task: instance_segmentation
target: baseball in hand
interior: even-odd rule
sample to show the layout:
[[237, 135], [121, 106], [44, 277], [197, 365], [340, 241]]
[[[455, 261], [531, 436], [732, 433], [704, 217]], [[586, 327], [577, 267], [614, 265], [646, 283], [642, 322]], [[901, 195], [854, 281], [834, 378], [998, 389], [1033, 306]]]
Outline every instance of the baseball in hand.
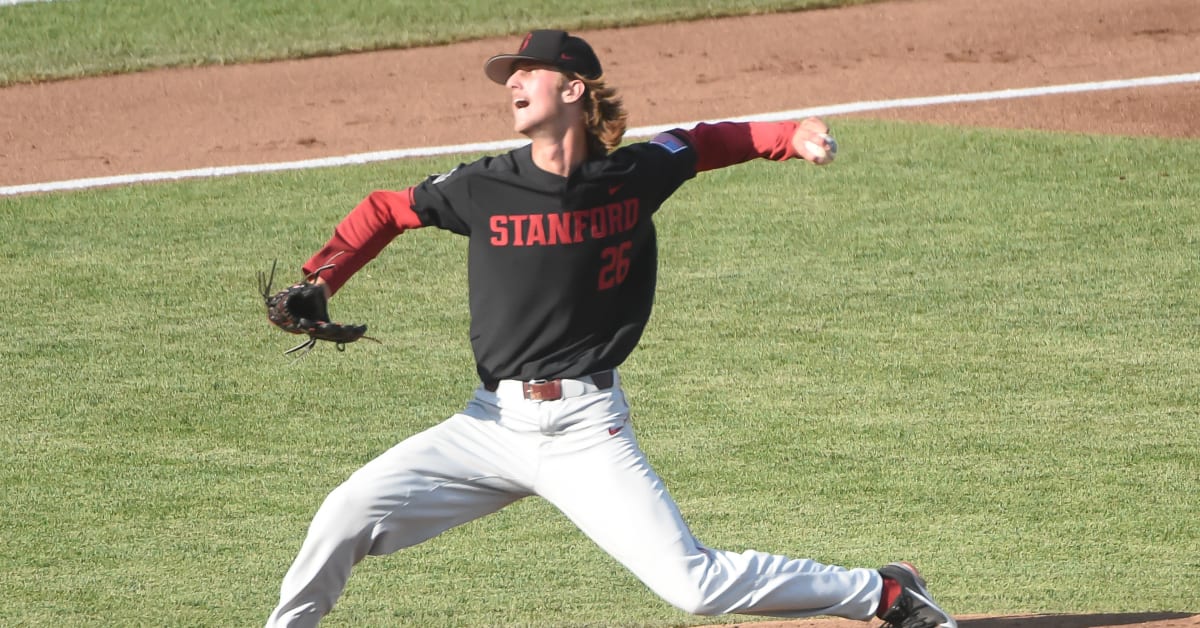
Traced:
[[813, 163], [820, 165], [825, 165], [832, 162], [836, 158], [838, 147], [836, 142], [832, 136], [827, 133], [821, 133], [818, 138], [823, 141], [824, 145], [812, 140], [805, 140], [805, 147], [813, 157]]

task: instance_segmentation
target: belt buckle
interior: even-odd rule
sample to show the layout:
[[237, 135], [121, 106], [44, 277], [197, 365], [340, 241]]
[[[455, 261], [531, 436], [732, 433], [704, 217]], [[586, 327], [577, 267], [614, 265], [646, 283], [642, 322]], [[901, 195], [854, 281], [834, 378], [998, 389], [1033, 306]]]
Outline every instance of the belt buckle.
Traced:
[[556, 379], [554, 380], [536, 380], [523, 382], [523, 387], [524, 397], [529, 400], [540, 401], [552, 401], [562, 399], [562, 391], [561, 380]]

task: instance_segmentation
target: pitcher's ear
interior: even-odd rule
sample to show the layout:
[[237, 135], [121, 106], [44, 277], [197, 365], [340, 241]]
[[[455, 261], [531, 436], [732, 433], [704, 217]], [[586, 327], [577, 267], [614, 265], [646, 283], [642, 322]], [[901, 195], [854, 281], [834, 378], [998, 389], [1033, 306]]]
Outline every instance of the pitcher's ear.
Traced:
[[581, 79], [567, 77], [561, 91], [564, 103], [573, 103], [581, 100], [586, 92], [586, 83]]

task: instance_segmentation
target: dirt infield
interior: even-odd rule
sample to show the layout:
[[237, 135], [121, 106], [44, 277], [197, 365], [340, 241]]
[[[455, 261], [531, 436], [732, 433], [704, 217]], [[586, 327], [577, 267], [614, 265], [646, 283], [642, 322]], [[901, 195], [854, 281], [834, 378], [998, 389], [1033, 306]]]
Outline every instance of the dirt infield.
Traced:
[[[1200, 72], [1200, 11], [1193, 0], [900, 0], [845, 9], [661, 25], [581, 33], [598, 48], [610, 82], [621, 89], [634, 126], [714, 119], [842, 103], [975, 92]], [[0, 88], [0, 186], [102, 176], [293, 160], [404, 148], [512, 139], [506, 93], [483, 78], [482, 63], [490, 54], [514, 50], [516, 39], [504, 38], [445, 47], [240, 66], [165, 71]], [[882, 111], [855, 115], [969, 125], [1129, 135], [1200, 138], [1200, 83]], [[1200, 616], [1177, 612], [1119, 614], [963, 616], [963, 628], [1096, 628], [1114, 626], [1200, 626]], [[862, 628], [862, 622], [809, 620], [751, 624], [757, 628]]]
[[958, 622], [962, 628], [1098, 628], [1145, 627], [1165, 628], [1169, 627], [1200, 626], [1200, 615], [1193, 615], [1189, 613], [1135, 613], [1119, 614], [1040, 615], [1020, 615], [993, 617], [964, 617]]
[[[966, 615], [957, 618], [960, 628], [1167, 628], [1191, 627], [1200, 626], [1200, 616], [1187, 613], [1128, 613], [1130, 614], [1020, 615], [990, 616]], [[763, 622], [731, 625], [725, 628], [743, 627], [748, 628], [862, 628], [877, 625], [879, 621], [868, 624], [856, 621], [829, 619], [815, 619], [804, 621], [782, 622]]]
[[[912, 0], [812, 12], [661, 25], [584, 33], [600, 54], [610, 81], [622, 89], [635, 126], [720, 118], [842, 103], [1200, 72], [1200, 15], [1194, 0]], [[504, 92], [483, 78], [482, 62], [493, 53], [511, 51], [517, 42], [510, 38], [437, 48], [385, 52], [277, 63], [167, 71], [6, 88], [0, 97], [0, 186], [134, 173], [283, 161], [390, 149], [512, 139]], [[963, 124], [1121, 134], [1200, 137], [1200, 85], [1193, 84], [876, 112], [862, 115]]]

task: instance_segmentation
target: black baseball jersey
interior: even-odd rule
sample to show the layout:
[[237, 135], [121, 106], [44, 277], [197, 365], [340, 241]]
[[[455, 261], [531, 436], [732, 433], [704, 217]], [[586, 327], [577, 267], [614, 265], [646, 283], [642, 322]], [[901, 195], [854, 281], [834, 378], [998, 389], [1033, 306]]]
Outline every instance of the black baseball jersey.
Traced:
[[566, 178], [546, 172], [534, 165], [530, 146], [462, 165], [446, 175], [434, 176], [414, 188], [412, 208], [424, 226], [434, 226], [469, 237], [470, 338], [481, 380], [579, 377], [620, 365], [637, 345], [652, 311], [657, 272], [657, 249], [653, 215], [676, 188], [696, 174], [696, 155], [687, 142], [688, 135], [664, 133], [651, 141], [628, 145], [603, 157], [586, 161]]

